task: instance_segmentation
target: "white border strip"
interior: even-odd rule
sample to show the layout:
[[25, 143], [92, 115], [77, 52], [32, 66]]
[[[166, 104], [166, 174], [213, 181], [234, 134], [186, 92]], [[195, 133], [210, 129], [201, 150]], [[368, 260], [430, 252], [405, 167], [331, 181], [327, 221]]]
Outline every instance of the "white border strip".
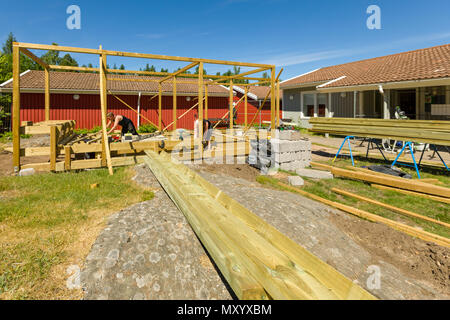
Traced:
[[[10, 79], [1, 84], [0, 83], [0, 87], [6, 85], [14, 80], [13, 79], [13, 78]], [[20, 74], [20, 78], [21, 77], [30, 71], [30, 69], [26, 71], [24, 71], [24, 72]]]
[[288, 81], [304, 76], [315, 72], [322, 69], [323, 68], [320, 68], [313, 70], [297, 76], [291, 78], [283, 81], [279, 83], [282, 84]]
[[[241, 93], [241, 94], [245, 94], [245, 90], [238, 86], [233, 86], [233, 90], [234, 89]], [[248, 93], [248, 97], [252, 98], [254, 100], [258, 100], [258, 97], [256, 95], [249, 92]]]
[[317, 88], [321, 88], [326, 87], [326, 86], [339, 81], [347, 77], [348, 76], [342, 76], [338, 78], [325, 83], [321, 85], [317, 86]]

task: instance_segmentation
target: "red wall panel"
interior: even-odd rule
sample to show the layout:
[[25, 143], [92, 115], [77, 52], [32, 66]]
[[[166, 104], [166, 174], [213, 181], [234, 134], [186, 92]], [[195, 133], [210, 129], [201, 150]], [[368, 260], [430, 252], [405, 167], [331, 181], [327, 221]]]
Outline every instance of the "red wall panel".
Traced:
[[[101, 125], [100, 100], [99, 95], [91, 94], [79, 94], [79, 100], [75, 100], [72, 94], [51, 94], [50, 118], [56, 120], [76, 120], [77, 128], [91, 128]], [[20, 117], [22, 121], [31, 121], [35, 122], [44, 121], [44, 107], [45, 101], [44, 94], [36, 93], [21, 93], [21, 108]], [[146, 95], [141, 97], [141, 114], [157, 125], [158, 123], [158, 97], [151, 99], [151, 96]], [[208, 114], [210, 118], [221, 118], [228, 110], [228, 97], [208, 97]], [[108, 111], [128, 117], [137, 125], [137, 114], [131, 110], [113, 96], [108, 95]], [[162, 118], [163, 128], [173, 122], [172, 111], [173, 100], [172, 96], [163, 96], [162, 103]], [[177, 97], [177, 115], [180, 116], [197, 103], [197, 99], [194, 100], [195, 96], [190, 97], [190, 102], [184, 95]], [[193, 129], [194, 117], [195, 108], [176, 123], [178, 128]], [[119, 97], [133, 108], [137, 109], [138, 95], [120, 95]], [[145, 119], [141, 117], [141, 124], [148, 123]]]

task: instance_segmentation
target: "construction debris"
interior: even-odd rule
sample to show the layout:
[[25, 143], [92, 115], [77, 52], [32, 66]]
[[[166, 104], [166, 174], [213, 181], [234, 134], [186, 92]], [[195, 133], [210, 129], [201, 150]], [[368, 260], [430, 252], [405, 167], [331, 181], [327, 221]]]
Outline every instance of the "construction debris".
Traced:
[[296, 172], [299, 176], [308, 178], [317, 179], [332, 179], [334, 178], [332, 173], [330, 172], [317, 170], [309, 169], [303, 168], [305, 169], [297, 169]]
[[303, 186], [304, 184], [304, 180], [299, 176], [289, 176], [288, 179], [290, 185], [295, 186]]

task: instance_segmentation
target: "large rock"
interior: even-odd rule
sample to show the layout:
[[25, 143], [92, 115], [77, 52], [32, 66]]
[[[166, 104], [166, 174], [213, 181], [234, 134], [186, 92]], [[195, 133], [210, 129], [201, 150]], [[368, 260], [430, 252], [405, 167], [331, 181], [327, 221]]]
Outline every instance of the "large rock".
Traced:
[[323, 171], [308, 169], [297, 169], [296, 172], [299, 176], [316, 179], [333, 179], [333, 175], [331, 172]]
[[301, 177], [297, 176], [291, 176], [289, 177], [288, 178], [289, 184], [293, 186], [302, 186], [304, 185], [304, 181]]

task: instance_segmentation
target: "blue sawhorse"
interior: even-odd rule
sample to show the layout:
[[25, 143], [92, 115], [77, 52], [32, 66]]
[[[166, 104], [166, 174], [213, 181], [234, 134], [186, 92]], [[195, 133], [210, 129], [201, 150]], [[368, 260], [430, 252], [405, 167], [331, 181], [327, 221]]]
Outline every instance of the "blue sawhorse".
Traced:
[[397, 163], [400, 165], [411, 167], [415, 168], [418, 176], [418, 179], [421, 179], [420, 173], [414, 156], [414, 152], [412, 144], [412, 142], [406, 142], [400, 152], [397, 156], [394, 162], [392, 163], [391, 168], [393, 168], [397, 162], [400, 157], [408, 146], [409, 148], [414, 165], [412, 165], [404, 163]]
[[354, 136], [347, 136], [344, 140], [336, 155], [335, 156], [334, 160], [333, 158], [333, 163], [335, 162], [345, 144], [345, 142], [348, 142], [349, 150], [350, 150], [350, 154], [352, 162], [352, 165], [355, 166], [354, 160], [352, 152], [351, 144], [350, 143], [350, 139], [355, 138]]
[[447, 170], [450, 171], [449, 167], [447, 165], [442, 157], [439, 152], [436, 145], [433, 144], [433, 145], [426, 144], [422, 152], [418, 166], [420, 167], [425, 151], [427, 148], [427, 146], [433, 146], [434, 151], [439, 157], [441, 161], [444, 165]]

